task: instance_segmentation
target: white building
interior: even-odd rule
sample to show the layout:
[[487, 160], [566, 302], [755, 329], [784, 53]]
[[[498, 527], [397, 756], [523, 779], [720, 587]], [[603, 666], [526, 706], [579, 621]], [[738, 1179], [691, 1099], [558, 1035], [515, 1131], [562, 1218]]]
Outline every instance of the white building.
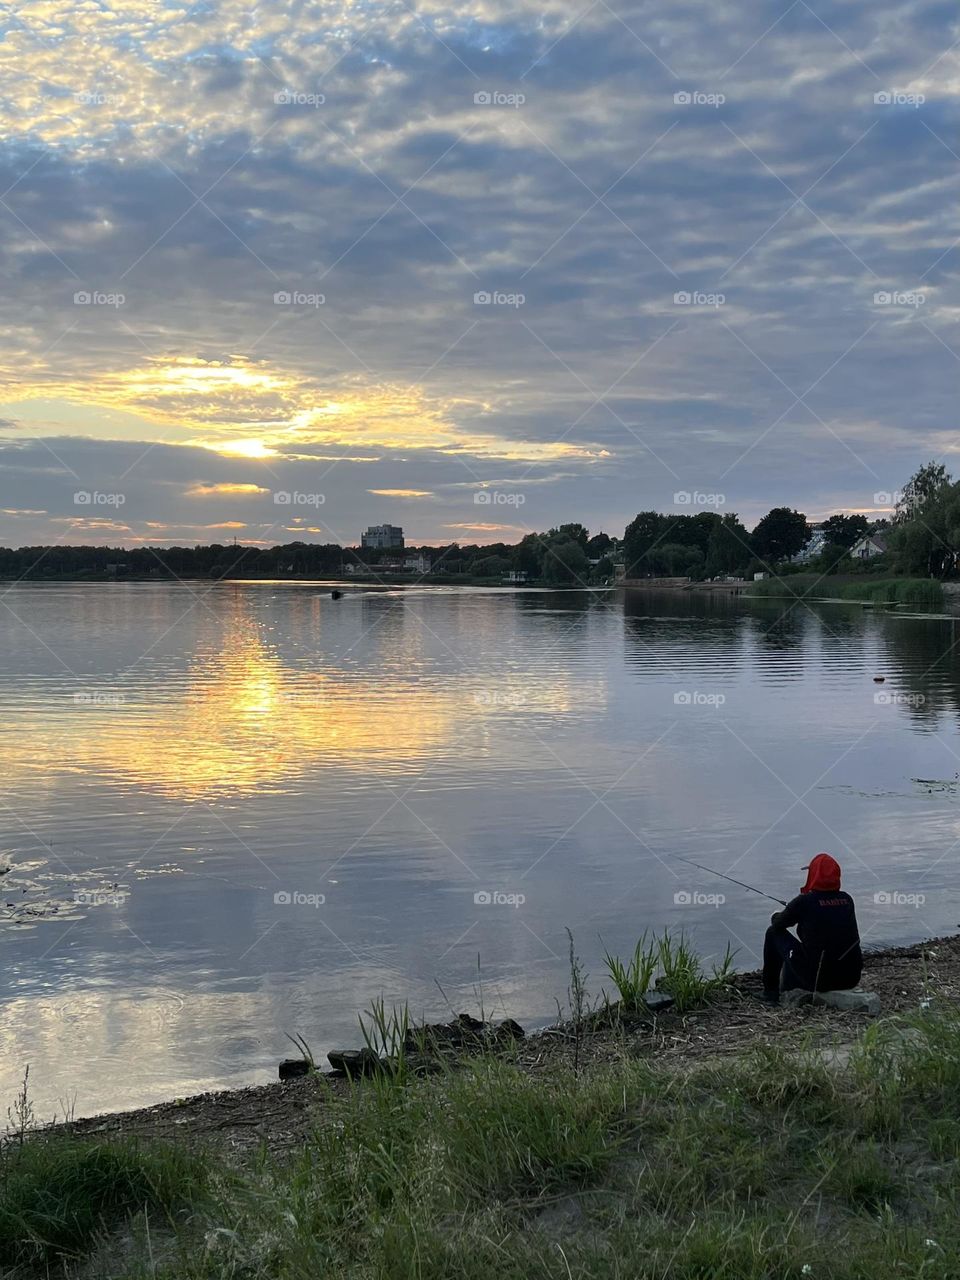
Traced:
[[827, 541], [823, 526], [815, 523], [811, 528], [811, 537], [799, 553], [790, 558], [790, 563], [805, 564], [818, 557], [822, 552]]
[[404, 549], [404, 539], [402, 527], [384, 524], [369, 527], [362, 535], [361, 544], [362, 548], [379, 549]]
[[858, 540], [850, 550], [851, 558], [859, 560], [868, 560], [885, 553], [888, 549], [885, 537], [880, 534], [867, 534]]

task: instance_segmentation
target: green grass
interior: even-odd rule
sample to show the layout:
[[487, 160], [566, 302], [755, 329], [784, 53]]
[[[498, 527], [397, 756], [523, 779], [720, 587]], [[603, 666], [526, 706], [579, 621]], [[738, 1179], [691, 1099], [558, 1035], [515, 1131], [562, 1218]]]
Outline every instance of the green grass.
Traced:
[[796, 573], [767, 579], [750, 584], [751, 594], [760, 596], [845, 599], [883, 604], [905, 604], [927, 609], [942, 609], [945, 600], [941, 583], [933, 579], [900, 577], [872, 578], [866, 574], [853, 580], [810, 573]]
[[658, 948], [656, 940], [648, 943], [646, 931], [637, 942], [632, 956], [627, 962], [608, 952], [604, 956], [604, 962], [610, 977], [616, 987], [623, 1005], [627, 1011], [634, 1011], [640, 1008], [657, 972], [658, 962]]
[[[123, 1280], [308, 1280], [327, 1275], [353, 1280], [796, 1280], [874, 1280], [878, 1276], [928, 1280], [960, 1276], [960, 1012], [948, 1011], [874, 1024], [844, 1064], [829, 1066], [812, 1044], [791, 1052], [764, 1044], [744, 1056], [671, 1069], [630, 1058], [575, 1071], [572, 1065], [528, 1072], [493, 1056], [472, 1059], [460, 1069], [389, 1089], [364, 1084], [324, 1101], [313, 1138], [285, 1162], [261, 1156], [230, 1172], [162, 1148], [35, 1139], [6, 1151], [0, 1167], [0, 1260], [11, 1280], [42, 1275]], [[126, 1230], [123, 1261], [105, 1266], [99, 1236], [139, 1213], [141, 1230]]]
[[608, 973], [616, 988], [625, 1011], [632, 1012], [642, 1007], [644, 998], [654, 981], [657, 989], [673, 996], [676, 1010], [683, 1012], [710, 1001], [726, 987], [732, 974], [734, 955], [729, 946], [722, 960], [707, 974], [700, 957], [683, 933], [675, 934], [666, 929], [663, 934], [648, 942], [646, 932], [639, 940], [630, 959], [625, 961], [607, 952], [604, 959]]
[[57, 1257], [79, 1256], [89, 1251], [103, 1232], [113, 1229], [138, 1212], [147, 1211], [164, 1220], [187, 1204], [201, 1201], [208, 1179], [204, 1161], [175, 1148], [155, 1147], [145, 1150], [131, 1143], [76, 1142], [67, 1138], [35, 1137], [21, 1146], [12, 1144], [0, 1151], [0, 1264], [44, 1264]]

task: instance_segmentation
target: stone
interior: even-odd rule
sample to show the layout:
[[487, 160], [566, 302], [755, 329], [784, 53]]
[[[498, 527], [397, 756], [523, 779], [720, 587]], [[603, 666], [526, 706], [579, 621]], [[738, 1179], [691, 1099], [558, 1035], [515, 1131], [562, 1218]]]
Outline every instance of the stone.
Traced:
[[385, 1069], [386, 1065], [374, 1051], [367, 1046], [359, 1050], [332, 1050], [328, 1052], [327, 1057], [334, 1074], [354, 1078], [373, 1075]]
[[507, 1018], [500, 1022], [497, 1026], [495, 1032], [496, 1039], [504, 1041], [525, 1039], [525, 1031], [515, 1020]]
[[673, 996], [665, 992], [657, 991], [648, 991], [643, 998], [644, 1005], [649, 1012], [656, 1013], [664, 1012], [669, 1009], [674, 1005], [675, 1001]]
[[279, 1064], [279, 1078], [281, 1081], [305, 1076], [311, 1071], [311, 1066], [308, 1060], [304, 1058], [282, 1060]]
[[801, 989], [794, 989], [783, 992], [781, 996], [782, 1003], [790, 1007], [811, 1004], [832, 1008], [844, 1012], [860, 1012], [875, 1016], [880, 1013], [881, 1004], [879, 995], [858, 989], [833, 991], [813, 992]]
[[451, 1025], [468, 1035], [479, 1035], [483, 1033], [487, 1026], [485, 1022], [477, 1019], [466, 1013], [460, 1013], [456, 1018]]

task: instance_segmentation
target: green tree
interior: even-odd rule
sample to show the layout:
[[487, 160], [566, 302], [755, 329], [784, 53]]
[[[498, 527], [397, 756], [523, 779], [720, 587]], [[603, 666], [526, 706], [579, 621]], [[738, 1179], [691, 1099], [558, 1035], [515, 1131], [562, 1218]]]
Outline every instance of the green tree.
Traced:
[[580, 543], [571, 539], [548, 539], [542, 563], [542, 575], [549, 583], [556, 584], [586, 583], [590, 568], [586, 553]]
[[828, 518], [822, 526], [826, 542], [842, 548], [850, 548], [869, 530], [869, 522], [864, 515], [856, 513], [851, 515], [837, 514]]
[[927, 504], [941, 495], [952, 483], [944, 465], [932, 461], [920, 467], [908, 481], [896, 505], [894, 524], [902, 524], [922, 513]]
[[587, 541], [586, 549], [589, 557], [595, 559], [605, 556], [610, 551], [614, 544], [614, 540], [610, 536], [603, 532], [599, 532]]
[[751, 541], [754, 552], [763, 562], [774, 563], [789, 558], [801, 551], [810, 539], [811, 531], [805, 515], [790, 508], [779, 507], [771, 510], [759, 522], [753, 532]]
[[944, 578], [955, 574], [960, 560], [960, 483], [944, 485], [933, 491], [914, 510], [914, 516], [896, 520], [890, 538], [895, 564], [899, 571], [910, 574], [921, 574], [938, 578]]
[[627, 578], [648, 576], [652, 571], [646, 562], [646, 558], [651, 550], [661, 539], [669, 519], [654, 511], [645, 511], [638, 514], [626, 528], [624, 536], [624, 554], [625, 574]]
[[705, 571], [708, 577], [743, 572], [752, 556], [749, 534], [736, 513], [727, 513], [720, 518], [711, 531], [706, 550]]
[[557, 529], [551, 529], [547, 539], [557, 539], [563, 541], [576, 541], [585, 551], [588, 545], [589, 535], [587, 528], [579, 523], [568, 523], [561, 526]]

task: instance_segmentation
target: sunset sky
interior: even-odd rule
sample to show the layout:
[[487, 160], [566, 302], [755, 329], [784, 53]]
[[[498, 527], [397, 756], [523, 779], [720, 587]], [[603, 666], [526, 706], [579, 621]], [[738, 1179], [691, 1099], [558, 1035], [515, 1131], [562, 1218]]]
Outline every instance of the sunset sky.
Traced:
[[772, 505], [791, 504], [818, 518], [838, 509], [877, 511], [920, 463], [938, 456], [956, 473], [960, 371], [960, 16], [954, 3], [730, 3], [483, 0], [239, 4], [30, 0], [3, 13], [0, 169], [0, 372], [0, 544], [330, 540], [353, 544], [369, 522], [401, 523], [410, 542], [510, 540], [570, 519], [617, 535], [640, 508], [688, 510], [677, 493], [754, 521]]

